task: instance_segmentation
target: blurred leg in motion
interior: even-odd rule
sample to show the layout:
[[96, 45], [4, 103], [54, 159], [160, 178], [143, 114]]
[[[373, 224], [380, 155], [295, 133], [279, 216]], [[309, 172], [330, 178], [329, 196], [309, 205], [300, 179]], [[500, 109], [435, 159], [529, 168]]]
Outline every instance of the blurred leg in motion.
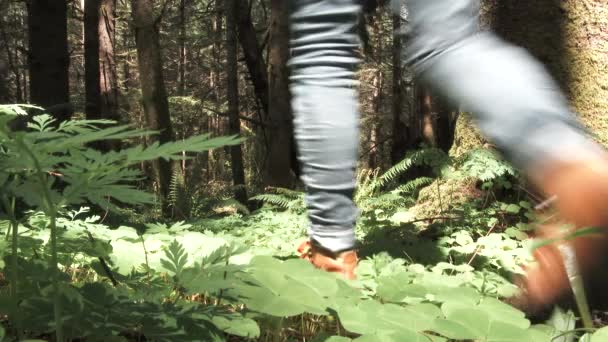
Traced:
[[354, 227], [358, 212], [353, 200], [358, 140], [358, 108], [355, 77], [355, 69], [359, 61], [357, 50], [359, 46], [357, 23], [360, 8], [357, 0], [294, 0], [291, 14], [291, 39], [292, 57], [290, 61], [292, 102], [294, 113], [294, 127], [299, 159], [302, 166], [302, 179], [306, 187], [306, 199], [310, 224], [309, 231], [310, 241], [303, 244], [299, 249], [303, 256], [318, 267], [326, 270], [343, 274], [348, 278], [353, 278], [357, 259], [354, 249], [355, 243]]
[[[608, 227], [608, 162], [604, 151], [585, 136], [558, 87], [543, 67], [524, 50], [506, 43], [491, 33], [477, 33], [479, 8], [477, 0], [408, 0], [413, 37], [407, 46], [407, 56], [423, 79], [474, 114], [483, 133], [503, 149], [507, 157], [526, 172], [548, 196], [557, 195], [557, 207], [563, 219], [578, 228], [591, 226]], [[354, 76], [354, 70], [358, 63], [356, 22], [360, 10], [357, 0], [294, 0], [291, 18], [292, 32], [291, 87], [293, 98], [295, 132], [307, 195], [310, 223], [310, 241], [300, 247], [303, 256], [321, 268], [353, 277], [356, 263], [354, 228], [357, 210], [352, 200], [358, 140], [358, 118]], [[529, 268], [525, 283], [530, 299], [541, 304], [550, 302], [569, 288], [560, 246], [551, 245], [536, 250], [537, 266]], [[574, 249], [583, 272], [591, 269], [606, 238], [582, 237], [567, 244]], [[545, 229], [540, 234], [555, 237], [555, 229]]]
[[[562, 219], [578, 227], [608, 227], [608, 161], [604, 150], [587, 138], [570, 110], [566, 99], [545, 69], [524, 50], [507, 43], [491, 33], [478, 33], [479, 0], [408, 0], [412, 29], [412, 39], [406, 50], [409, 59], [424, 80], [474, 114], [483, 133], [503, 149], [509, 159], [526, 172], [533, 182], [549, 196], [557, 196], [557, 208]], [[525, 283], [531, 301], [540, 304], [550, 303], [569, 288], [560, 246], [551, 245], [535, 250], [536, 265], [529, 267]], [[568, 243], [575, 250], [581, 270], [588, 271], [596, 261], [605, 243], [605, 237], [582, 237]], [[545, 236], [556, 236], [556, 229], [546, 228], [539, 233]]]

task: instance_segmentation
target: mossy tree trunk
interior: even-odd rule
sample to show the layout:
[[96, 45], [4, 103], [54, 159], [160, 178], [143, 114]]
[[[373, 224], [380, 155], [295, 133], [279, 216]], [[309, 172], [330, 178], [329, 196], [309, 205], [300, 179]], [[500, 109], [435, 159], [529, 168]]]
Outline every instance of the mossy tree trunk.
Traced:
[[[580, 114], [580, 119], [594, 132], [601, 143], [608, 147], [608, 79], [608, 2], [588, 0], [566, 0], [562, 1], [544, 0], [529, 1], [525, 0], [483, 0], [482, 5], [480, 26], [482, 30], [493, 30], [504, 39], [526, 49], [543, 64], [560, 85], [562, 89], [568, 97], [574, 110]], [[473, 124], [469, 116], [461, 116], [457, 125], [455, 144], [451, 152], [460, 155], [466, 150], [483, 145], [483, 140], [476, 130], [466, 129]]]
[[492, 28], [504, 39], [527, 49], [544, 64], [569, 98], [574, 110], [579, 113], [582, 121], [597, 135], [599, 140], [606, 145], [608, 141], [608, 71], [608, 2], [596, 0], [566, 0], [562, 1], [544, 0], [529, 1], [525, 0], [502, 1], [498, 0], [484, 0], [482, 11], [482, 28]]

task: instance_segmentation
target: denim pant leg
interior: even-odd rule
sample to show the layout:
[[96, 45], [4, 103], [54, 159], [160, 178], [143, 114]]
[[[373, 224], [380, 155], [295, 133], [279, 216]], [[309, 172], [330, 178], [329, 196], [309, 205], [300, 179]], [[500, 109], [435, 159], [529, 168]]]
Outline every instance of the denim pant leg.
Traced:
[[355, 170], [357, 158], [358, 134], [358, 108], [355, 77], [355, 69], [359, 61], [357, 54], [359, 44], [357, 25], [359, 11], [358, 0], [292, 0], [291, 17], [291, 40], [292, 56], [290, 60], [292, 103], [294, 114], [294, 127], [299, 159], [302, 166], [302, 179], [306, 187], [306, 198], [310, 223], [309, 233], [310, 237], [329, 250], [336, 252], [352, 248], [355, 243], [354, 227], [358, 212], [352, 199], [355, 186]]
[[469, 111], [473, 112], [482, 132], [504, 150], [508, 158], [518, 166], [528, 170], [537, 165], [553, 161], [573, 161], [577, 158], [586, 158], [598, 151], [598, 147], [587, 139], [572, 114], [562, 93], [543, 66], [524, 50], [507, 43], [491, 33], [478, 33], [479, 0], [407, 0], [412, 29], [412, 39], [407, 46], [406, 55], [426, 81]]

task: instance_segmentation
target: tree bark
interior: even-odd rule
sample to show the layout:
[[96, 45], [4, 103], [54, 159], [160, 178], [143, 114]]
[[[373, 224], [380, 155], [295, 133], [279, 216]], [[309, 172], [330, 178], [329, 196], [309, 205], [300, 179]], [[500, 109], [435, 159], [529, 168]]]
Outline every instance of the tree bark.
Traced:
[[[0, 82], [0, 104], [4, 104], [9, 102], [10, 96], [7, 84], [7, 82]], [[6, 63], [4, 61], [0, 60], [0, 78], [5, 80], [8, 79], [8, 67]]]
[[[19, 52], [16, 45], [11, 48], [11, 41], [16, 38], [11, 39], [7, 33], [6, 30], [4, 21], [0, 21], [0, 33], [6, 55], [6, 61], [0, 61], [0, 78], [7, 81], [0, 85], [0, 90], [4, 92], [4, 97], [3, 102], [8, 102], [14, 99], [18, 103], [23, 103], [24, 101], [22, 90], [21, 73], [19, 66], [20, 63]], [[12, 97], [8, 83], [9, 77], [9, 71], [13, 74], [15, 85], [15, 95]], [[18, 16], [18, 14], [10, 13], [9, 8], [3, 7], [1, 10], [9, 12], [10, 16]]]
[[[157, 141], [162, 144], [172, 141], [172, 131], [167, 94], [164, 82], [159, 34], [159, 24], [160, 18], [155, 15], [152, 0], [132, 0], [132, 15], [134, 20], [139, 73], [142, 92], [142, 101], [148, 129], [161, 131], [158, 136], [153, 137], [152, 141]], [[162, 159], [153, 162], [155, 175], [164, 211], [169, 213], [167, 202], [171, 177], [171, 162]]]
[[266, 115], [269, 113], [269, 91], [268, 78], [266, 64], [263, 58], [263, 53], [258, 41], [255, 29], [251, 19], [251, 12], [249, 6], [249, 1], [241, 0], [238, 3], [238, 33], [239, 41], [243, 51], [245, 60], [251, 79], [257, 99], [263, 110]]
[[[236, 20], [237, 16], [237, 1], [243, 0], [224, 0], [226, 20], [226, 55], [227, 90], [230, 134], [240, 134], [238, 75], [238, 69], [237, 28]], [[243, 161], [242, 150], [240, 145], [230, 146], [231, 161], [233, 184], [235, 188], [235, 198], [242, 203], [247, 203], [247, 194], [245, 186], [245, 179]]]
[[407, 151], [407, 135], [408, 133], [406, 124], [402, 121], [403, 111], [402, 65], [401, 58], [402, 46], [400, 30], [401, 30], [401, 16], [394, 14], [392, 19], [393, 37], [392, 63], [393, 67], [392, 90], [393, 94], [392, 103], [392, 110], [393, 132], [391, 154], [391, 161], [393, 165], [401, 161], [404, 157]]
[[381, 163], [381, 139], [380, 135], [381, 127], [381, 113], [383, 97], [384, 77], [382, 66], [379, 62], [382, 60], [384, 47], [383, 42], [381, 22], [381, 13], [376, 13], [370, 17], [373, 39], [375, 43], [375, 51], [372, 52], [374, 60], [377, 64], [372, 81], [372, 85], [373, 89], [370, 101], [372, 105], [371, 120], [371, 124], [368, 143], [369, 143], [369, 151], [367, 161], [369, 169], [375, 169], [379, 167]]
[[101, 117], [119, 122], [120, 121], [118, 97], [119, 97], [119, 89], [117, 71], [117, 67], [115, 59], [115, 16], [116, 0], [101, 0], [101, 5], [98, 24], [99, 40], [99, 61], [100, 65], [99, 72], [100, 76], [101, 106]]
[[287, 188], [291, 186], [293, 179], [291, 172], [292, 120], [289, 87], [289, 71], [287, 67], [289, 56], [289, 29], [287, 1], [282, 0], [271, 0], [270, 4], [271, 8], [270, 36], [269, 45], [269, 95], [268, 116], [269, 127], [267, 131], [268, 141], [268, 151], [265, 166], [265, 185]]
[[[211, 98], [213, 99], [214, 110], [220, 113], [222, 104], [221, 89], [221, 72], [224, 67], [222, 60], [223, 25], [224, 13], [224, 7], [223, 0], [214, 0], [214, 11], [212, 20], [211, 35], [213, 37], [212, 54], [211, 52], [213, 62], [209, 74]], [[207, 175], [208, 179], [222, 178], [224, 174], [224, 154], [222, 149], [216, 149], [208, 151], [208, 164]], [[208, 133], [219, 135], [224, 134], [225, 118], [218, 115], [210, 115], [208, 121]], [[229, 153], [229, 149], [226, 149], [226, 153]]]
[[178, 96], [185, 96], [185, 86], [186, 53], [186, 0], [180, 0], [179, 10], [180, 26], [180, 30], [178, 42], [179, 44], [179, 50], [178, 73], [178, 87], [177, 92]]
[[608, 25], [608, 1], [566, 1], [538, 0], [534, 1], [514, 0], [508, 1], [484, 0], [482, 10], [482, 28], [493, 28], [503, 38], [527, 49], [545, 65], [567, 95], [573, 107], [580, 115], [580, 119], [588, 126], [592, 128], [598, 140], [608, 147], [608, 118], [605, 114], [608, 110], [608, 58], [606, 52], [608, 48], [608, 35], [605, 30]]
[[85, 75], [85, 113], [88, 120], [101, 119], [101, 99], [100, 76], [100, 37], [98, 28], [100, 19], [100, 12], [101, 0], [84, 0], [84, 53]]
[[67, 2], [63, 0], [30, 0], [26, 2], [28, 11], [29, 54], [28, 59], [30, 78], [30, 96], [31, 103], [43, 107], [60, 122], [69, 119], [72, 113], [69, 96], [69, 79], [68, 75], [69, 61], [67, 30]]

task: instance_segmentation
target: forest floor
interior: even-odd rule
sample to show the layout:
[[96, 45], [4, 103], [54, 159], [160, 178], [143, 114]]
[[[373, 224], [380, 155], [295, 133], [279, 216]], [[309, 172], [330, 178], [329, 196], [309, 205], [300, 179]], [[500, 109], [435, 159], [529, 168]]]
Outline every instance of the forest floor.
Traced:
[[[191, 341], [251, 340], [264, 341], [410, 341], [576, 341], [605, 341], [605, 329], [584, 338], [578, 316], [568, 309], [549, 309], [532, 317], [507, 304], [519, 290], [511, 283], [529, 257], [531, 225], [523, 223], [532, 206], [525, 201], [512, 203], [490, 200], [480, 191], [467, 201], [452, 201], [436, 213], [429, 209], [434, 198], [423, 192], [415, 199], [395, 192], [388, 192], [360, 201], [361, 215], [357, 229], [361, 261], [357, 269], [357, 280], [346, 282], [333, 275], [315, 270], [297, 257], [296, 248], [306, 237], [306, 217], [301, 195], [287, 197], [278, 205], [268, 204], [253, 213], [240, 213], [233, 206], [215, 207], [216, 214], [190, 222], [131, 224], [127, 218], [119, 226], [109, 223], [120, 219], [110, 217], [106, 225], [86, 210], [64, 213], [58, 224], [65, 229], [60, 250], [65, 278], [72, 284], [65, 292], [65, 307], [71, 308], [65, 323], [71, 327], [68, 336], [93, 341], [124, 341], [128, 340]], [[35, 254], [48, 238], [44, 215], [32, 214], [20, 239], [21, 249], [33, 252], [23, 260], [24, 301], [21, 319], [34, 332], [53, 332], [49, 323], [51, 307], [43, 286], [34, 286], [35, 272], [43, 272]], [[96, 258], [102, 255], [110, 265], [116, 286], [112, 285]], [[597, 329], [606, 324], [606, 312], [596, 309], [593, 313]], [[86, 248], [85, 232], [91, 233], [97, 242]]]

